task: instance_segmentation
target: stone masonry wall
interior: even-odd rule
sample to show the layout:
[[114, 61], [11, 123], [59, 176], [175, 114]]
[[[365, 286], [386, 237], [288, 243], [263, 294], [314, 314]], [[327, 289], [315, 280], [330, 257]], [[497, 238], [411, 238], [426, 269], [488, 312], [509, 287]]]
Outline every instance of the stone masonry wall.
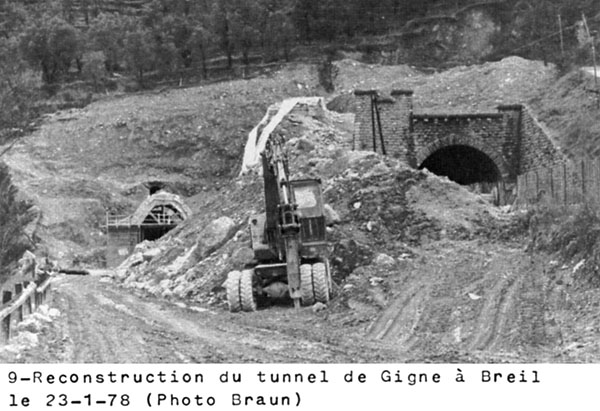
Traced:
[[508, 137], [504, 126], [504, 119], [502, 113], [488, 113], [486, 114], [458, 115], [437, 115], [417, 114], [412, 116], [411, 123], [411, 133], [414, 139], [415, 149], [415, 166], [419, 166], [432, 154], [439, 149], [450, 146], [461, 145], [469, 146], [478, 149], [492, 159], [497, 166], [501, 175], [505, 176], [509, 174], [508, 164], [503, 155], [504, 143]]
[[[388, 96], [384, 96], [373, 90], [367, 91], [356, 91], [356, 110], [354, 140], [356, 149], [374, 151], [382, 153], [384, 146], [387, 155], [405, 159], [409, 148], [408, 140], [410, 139], [409, 126], [409, 120], [412, 110], [412, 91], [395, 90]], [[377, 107], [381, 121], [381, 133], [383, 137], [383, 145], [382, 147], [378, 122], [372, 123], [376, 113], [372, 110], [373, 104]]]
[[564, 162], [566, 158], [552, 141], [542, 125], [536, 120], [528, 107], [524, 107], [522, 112], [521, 127], [521, 138], [519, 174], [527, 173], [528, 171], [542, 167], [548, 167], [558, 163]]
[[[480, 150], [493, 160], [505, 181], [516, 181], [517, 175], [530, 169], [555, 163], [562, 159], [562, 155], [541, 126], [526, 107], [519, 105], [504, 105], [498, 107], [498, 112], [492, 113], [458, 114], [413, 114], [412, 91], [406, 90], [394, 90], [387, 96], [375, 90], [356, 90], [355, 94], [356, 98], [356, 110], [354, 140], [354, 149], [382, 151], [378, 123], [373, 131], [372, 112], [373, 103], [378, 107], [381, 120], [381, 131], [383, 135], [386, 154], [403, 160], [413, 167], [417, 167], [429, 156], [441, 148], [456, 145], [465, 145]], [[375, 142], [372, 136], [375, 131]]]

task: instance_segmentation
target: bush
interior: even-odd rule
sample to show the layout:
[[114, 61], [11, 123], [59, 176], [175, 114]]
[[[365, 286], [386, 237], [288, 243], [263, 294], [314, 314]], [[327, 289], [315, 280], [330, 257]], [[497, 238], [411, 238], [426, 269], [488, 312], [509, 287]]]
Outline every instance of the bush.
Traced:
[[28, 202], [17, 199], [17, 188], [12, 184], [8, 168], [5, 164], [0, 163], [0, 270], [5, 268], [19, 259], [25, 251], [33, 247], [33, 239], [29, 238], [25, 231], [25, 227], [33, 220], [33, 215], [31, 212], [32, 205]]
[[600, 286], [600, 216], [591, 204], [585, 204], [574, 208], [567, 209], [559, 207], [535, 211], [530, 214], [530, 232], [532, 236], [532, 247], [538, 249], [558, 254], [564, 262], [582, 261], [586, 263], [576, 272], [580, 283], [596, 286]]

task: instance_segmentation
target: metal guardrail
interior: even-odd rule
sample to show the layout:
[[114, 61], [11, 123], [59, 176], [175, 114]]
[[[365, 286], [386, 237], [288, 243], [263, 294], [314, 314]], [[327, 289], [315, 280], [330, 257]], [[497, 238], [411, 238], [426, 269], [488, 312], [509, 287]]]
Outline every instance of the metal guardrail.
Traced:
[[106, 225], [109, 226], [132, 226], [132, 215], [112, 215], [107, 213], [106, 216]]
[[11, 329], [12, 325], [21, 322], [25, 317], [34, 313], [36, 309], [46, 301], [50, 288], [52, 276], [48, 273], [44, 273], [36, 277], [36, 264], [31, 264], [26, 270], [17, 275], [20, 279], [10, 281], [8, 285], [0, 288], [2, 303], [0, 307], [0, 343], [8, 343], [12, 334]]

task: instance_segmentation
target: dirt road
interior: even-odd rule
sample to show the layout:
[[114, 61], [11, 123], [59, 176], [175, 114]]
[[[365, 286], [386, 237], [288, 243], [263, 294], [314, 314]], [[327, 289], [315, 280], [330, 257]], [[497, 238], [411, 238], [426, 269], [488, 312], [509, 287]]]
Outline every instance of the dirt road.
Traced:
[[[378, 362], [586, 362], [600, 360], [600, 316], [597, 311], [597, 293], [576, 291], [573, 285], [573, 266], [559, 266], [543, 256], [529, 255], [521, 246], [484, 242], [480, 240], [442, 241], [423, 246], [422, 253], [387, 277], [369, 278], [367, 287], [355, 287], [348, 293], [342, 289], [327, 309], [315, 313], [310, 307], [297, 311], [290, 307], [275, 306], [252, 313], [230, 313], [222, 306], [201, 307], [135, 294], [132, 290], [116, 286], [104, 276], [60, 276], [54, 281], [51, 304], [62, 314], [40, 333], [38, 345], [12, 356], [0, 355], [0, 362], [135, 362], [207, 363], [230, 362], [307, 362], [311, 363]], [[375, 295], [383, 295], [377, 303]]]
[[[50, 304], [60, 310], [61, 315], [40, 337], [40, 345], [23, 353], [17, 361], [34, 362], [114, 362], [119, 363], [162, 362], [343, 362], [381, 360], [379, 349], [364, 349], [354, 338], [344, 339], [338, 330], [331, 333], [324, 330], [324, 317], [308, 308], [297, 312], [287, 307], [277, 307], [250, 314], [231, 314], [222, 309], [211, 310], [163, 301], [153, 298], [135, 295], [129, 290], [117, 287], [98, 276], [61, 276], [53, 283], [53, 296]], [[372, 343], [365, 339], [366, 346]]]

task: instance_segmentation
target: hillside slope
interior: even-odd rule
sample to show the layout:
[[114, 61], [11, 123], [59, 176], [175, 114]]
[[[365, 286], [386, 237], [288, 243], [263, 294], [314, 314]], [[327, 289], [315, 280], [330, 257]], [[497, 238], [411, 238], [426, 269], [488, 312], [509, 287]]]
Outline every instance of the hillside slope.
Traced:
[[[592, 303], [599, 292], [579, 285], [574, 264], [560, 265], [549, 256], [527, 253], [527, 216], [505, 213], [459, 185], [376, 154], [350, 150], [354, 116], [327, 111], [318, 106], [299, 106], [274, 131], [286, 139], [294, 177], [317, 176], [323, 179], [325, 200], [334, 211], [329, 222], [336, 297], [323, 313], [304, 308], [298, 322], [291, 321], [293, 310], [273, 308], [238, 316], [235, 320], [287, 336], [310, 335], [312, 340], [345, 346], [348, 335], [356, 335], [369, 351], [368, 360], [437, 361], [593, 361], [600, 358], [600, 320]], [[47, 119], [39, 131], [25, 139], [6, 156], [17, 183], [37, 204], [43, 214], [40, 232], [52, 256], [67, 264], [86, 257], [90, 266], [99, 262], [104, 238], [99, 226], [106, 209], [130, 212], [145, 194], [141, 183], [158, 178], [183, 195], [195, 215], [158, 241], [142, 243], [132, 257], [110, 276], [130, 293], [201, 305], [216, 313], [218, 322], [232, 321], [225, 305], [223, 283], [228, 271], [248, 262], [248, 236], [245, 225], [249, 215], [263, 208], [261, 178], [255, 173], [236, 178], [247, 134], [260, 120], [269, 104], [290, 96], [319, 94], [316, 69], [299, 65], [270, 77], [153, 94], [147, 93], [96, 102], [84, 110], [59, 113]], [[554, 69], [516, 57], [480, 66], [458, 68], [429, 76], [405, 67], [376, 67], [343, 60], [338, 65], [336, 90], [347, 98], [351, 88], [414, 88], [417, 111], [490, 111], [499, 103], [527, 102], [543, 93], [554, 77]], [[106, 298], [123, 299], [111, 291]]]

